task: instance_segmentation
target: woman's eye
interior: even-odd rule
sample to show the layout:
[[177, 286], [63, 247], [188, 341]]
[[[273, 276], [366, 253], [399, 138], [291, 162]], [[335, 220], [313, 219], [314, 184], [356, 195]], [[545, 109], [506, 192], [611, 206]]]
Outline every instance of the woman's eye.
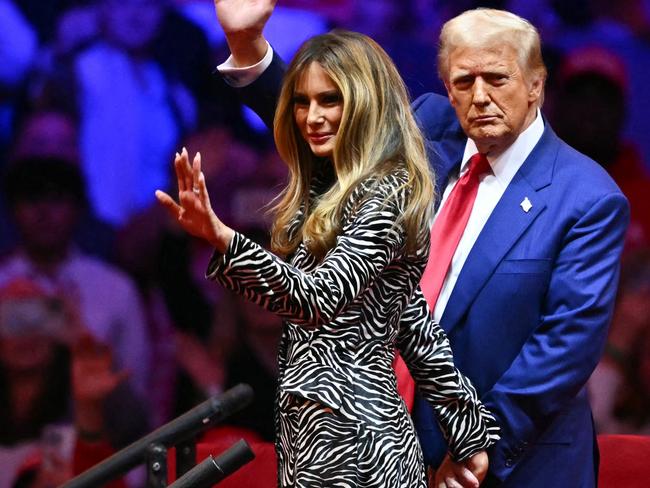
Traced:
[[323, 99], [323, 103], [326, 104], [336, 104], [340, 102], [341, 100], [341, 96], [337, 94], [334, 94], [330, 95], [326, 95]]

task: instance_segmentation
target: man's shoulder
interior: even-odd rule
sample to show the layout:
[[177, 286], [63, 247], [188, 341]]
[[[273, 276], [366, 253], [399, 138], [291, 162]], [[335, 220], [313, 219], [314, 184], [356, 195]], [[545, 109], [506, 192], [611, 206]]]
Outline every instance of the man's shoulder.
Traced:
[[[595, 161], [568, 145], [547, 128], [540, 144], [531, 154], [532, 159], [521, 168], [524, 178], [541, 192], [552, 214], [556, 216], [552, 225], [563, 226], [566, 222], [558, 216], [573, 218], [588, 214], [595, 208], [601, 209], [608, 216], [618, 215], [625, 216], [629, 211], [629, 205], [626, 198], [606, 170]], [[623, 225], [625, 217], [618, 221]]]
[[431, 140], [439, 140], [444, 136], [451, 134], [456, 134], [464, 136], [454, 110], [447, 97], [436, 93], [425, 93], [416, 99], [412, 104], [412, 109], [425, 137]]
[[618, 193], [622, 195], [622, 192], [607, 171], [598, 163], [586, 155], [580, 152], [559, 138], [557, 163], [555, 170], [557, 175], [560, 179], [583, 188], [586, 192], [595, 194], [600, 193]]

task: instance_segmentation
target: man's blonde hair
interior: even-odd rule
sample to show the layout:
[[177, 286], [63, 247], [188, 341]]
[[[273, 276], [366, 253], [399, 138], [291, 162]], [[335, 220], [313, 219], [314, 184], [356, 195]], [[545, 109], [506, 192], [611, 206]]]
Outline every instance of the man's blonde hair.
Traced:
[[438, 68], [439, 76], [444, 82], [448, 82], [449, 72], [449, 59], [453, 50], [460, 47], [487, 47], [506, 44], [512, 47], [517, 53], [519, 66], [526, 74], [539, 76], [546, 79], [546, 68], [542, 58], [540, 37], [536, 28], [528, 21], [510, 12], [500, 10], [484, 8], [480, 8], [466, 11], [445, 23], [441, 31], [438, 55]]

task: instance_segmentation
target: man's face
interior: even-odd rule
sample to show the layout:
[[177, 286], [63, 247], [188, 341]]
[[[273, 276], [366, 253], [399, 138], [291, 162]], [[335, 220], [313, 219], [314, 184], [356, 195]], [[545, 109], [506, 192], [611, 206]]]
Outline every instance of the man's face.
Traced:
[[457, 48], [452, 51], [449, 58], [448, 78], [445, 83], [450, 101], [466, 134], [475, 142], [480, 152], [498, 155], [509, 146], [535, 120], [537, 105], [543, 89], [543, 77], [525, 73], [519, 65], [515, 49], [507, 45], [502, 45], [497, 47], [483, 48], [467, 47]]
[[64, 252], [72, 241], [79, 213], [78, 204], [71, 198], [59, 196], [50, 198], [46, 197], [32, 201], [28, 200], [17, 202], [14, 209], [14, 217], [25, 246], [32, 251], [44, 255], [58, 255]]

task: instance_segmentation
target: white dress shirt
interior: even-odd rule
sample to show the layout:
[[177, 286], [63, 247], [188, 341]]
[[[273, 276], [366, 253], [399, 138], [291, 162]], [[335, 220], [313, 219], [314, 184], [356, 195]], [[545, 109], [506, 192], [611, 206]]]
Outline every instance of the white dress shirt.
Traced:
[[[434, 319], [439, 323], [459, 275], [468, 256], [482, 229], [514, 176], [540, 139], [544, 130], [543, 120], [538, 109], [536, 120], [520, 135], [510, 147], [497, 157], [488, 158], [492, 172], [481, 177], [474, 205], [464, 232], [453, 257], [434, 310]], [[443, 207], [453, 188], [459, 179], [468, 169], [469, 158], [478, 152], [475, 142], [468, 138], [465, 148], [459, 175], [451, 176], [444, 191], [439, 209]]]
[[252, 84], [272, 63], [274, 51], [267, 41], [267, 50], [265, 56], [257, 63], [251, 66], [241, 67], [235, 67], [232, 55], [223, 63], [217, 66], [217, 69], [224, 78], [227, 83], [232, 86], [238, 88]]

